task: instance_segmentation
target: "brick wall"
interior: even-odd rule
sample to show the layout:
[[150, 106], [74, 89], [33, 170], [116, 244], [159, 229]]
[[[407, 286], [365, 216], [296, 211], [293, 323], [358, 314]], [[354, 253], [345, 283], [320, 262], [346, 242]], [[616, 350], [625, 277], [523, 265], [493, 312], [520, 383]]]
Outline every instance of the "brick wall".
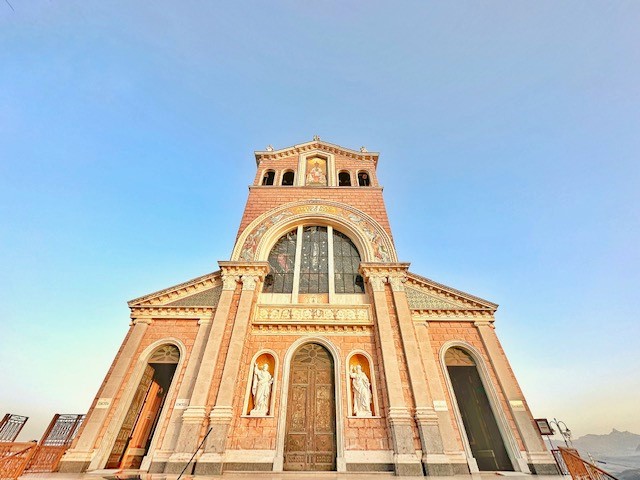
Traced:
[[[524, 446], [520, 437], [507, 400], [499, 384], [494, 370], [486, 352], [478, 331], [476, 327], [470, 322], [444, 322], [430, 321], [429, 326], [431, 345], [437, 358], [439, 358], [439, 353], [444, 343], [454, 340], [459, 340], [468, 343], [477, 349], [482, 355], [483, 360], [489, 373], [490, 380], [497, 394], [502, 409], [506, 416], [510, 430], [516, 438], [520, 450], [524, 450]], [[454, 410], [448, 388], [446, 387], [445, 374], [440, 362], [439, 367], [440, 381], [444, 389], [449, 410], [452, 413], [451, 417], [454, 430], [456, 432], [458, 444], [462, 445], [462, 443], [455, 418], [453, 414]]]
[[[229, 449], [263, 449], [272, 450], [276, 448], [276, 437], [279, 415], [287, 415], [286, 411], [280, 411], [283, 395], [284, 357], [293, 342], [301, 338], [294, 335], [256, 335], [250, 334], [243, 352], [239, 381], [236, 386], [234, 398], [234, 418], [227, 447]], [[382, 399], [382, 385], [381, 370], [378, 365], [373, 365], [372, 370], [376, 378], [377, 392], [382, 418], [358, 419], [347, 418], [348, 404], [346, 393], [348, 380], [344, 366], [348, 355], [354, 350], [364, 350], [376, 359], [374, 335], [368, 336], [330, 336], [329, 340], [340, 350], [340, 371], [338, 379], [342, 394], [342, 405], [344, 422], [345, 450], [388, 450], [390, 447], [384, 414], [385, 409]], [[278, 363], [272, 395], [275, 395], [274, 410], [275, 414], [273, 418], [241, 418], [246, 400], [248, 382], [252, 381], [252, 368], [251, 361], [254, 355], [264, 349], [275, 351], [278, 359]]]
[[[171, 396], [165, 400], [165, 405], [173, 405], [186, 368], [199, 326], [198, 320], [172, 319], [156, 319], [147, 329], [138, 349], [135, 354], [125, 376], [121, 387], [112, 402], [112, 406], [102, 426], [96, 442], [96, 447], [99, 446], [106, 432], [107, 427], [114, 421], [114, 413], [119, 409], [122, 398], [127, 396], [130, 391], [127, 387], [135, 389], [139, 385], [129, 385], [139, 358], [147, 347], [159, 340], [171, 338], [176, 338], [183, 342], [186, 350], [185, 357], [182, 361], [181, 366], [174, 374], [172, 382]], [[170, 419], [171, 411], [167, 409], [163, 424], [157, 426], [155, 435], [160, 445]]]

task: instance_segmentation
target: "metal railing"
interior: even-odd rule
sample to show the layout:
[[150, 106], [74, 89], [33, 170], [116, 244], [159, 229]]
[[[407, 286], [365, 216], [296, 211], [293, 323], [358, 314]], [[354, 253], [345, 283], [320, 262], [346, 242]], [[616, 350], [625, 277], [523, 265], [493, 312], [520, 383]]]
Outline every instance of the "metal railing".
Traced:
[[0, 445], [0, 480], [15, 480], [23, 473], [26, 467], [36, 450], [37, 442], [2, 442]]
[[557, 447], [567, 468], [567, 469], [573, 480], [618, 480], [616, 477], [579, 456], [577, 450], [563, 447]]

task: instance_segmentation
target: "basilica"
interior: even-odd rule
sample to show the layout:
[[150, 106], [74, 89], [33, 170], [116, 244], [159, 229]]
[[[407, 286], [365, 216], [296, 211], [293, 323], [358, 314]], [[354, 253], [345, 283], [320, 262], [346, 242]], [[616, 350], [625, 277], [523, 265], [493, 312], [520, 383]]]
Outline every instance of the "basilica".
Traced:
[[553, 457], [546, 449], [494, 328], [496, 304], [414, 273], [396, 252], [377, 173], [378, 153], [338, 146], [315, 138], [311, 141], [285, 148], [255, 152], [256, 172], [229, 260], [220, 260], [216, 271], [130, 301], [130, 328], [89, 410], [81, 431], [59, 465], [62, 473], [112, 469], [134, 469], [146, 472], [213, 474], [243, 471], [279, 472], [290, 471], [383, 472], [412, 476], [451, 475], [491, 470], [546, 474], [557, 472]]

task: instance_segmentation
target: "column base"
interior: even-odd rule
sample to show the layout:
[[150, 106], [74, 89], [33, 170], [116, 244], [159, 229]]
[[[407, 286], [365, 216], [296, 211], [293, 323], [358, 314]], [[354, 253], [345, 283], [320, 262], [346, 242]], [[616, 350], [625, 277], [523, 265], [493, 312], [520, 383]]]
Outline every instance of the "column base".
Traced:
[[90, 461], [61, 461], [59, 465], [58, 472], [61, 473], [81, 473], [86, 472], [90, 464]]
[[346, 463], [346, 472], [395, 472], [395, 465], [392, 463]]
[[198, 460], [195, 467], [194, 471], [195, 475], [222, 475], [224, 468], [224, 455], [216, 453], [204, 453]]
[[551, 464], [544, 464], [530, 463], [528, 465], [531, 473], [538, 475], [560, 475], [557, 465], [555, 463]]

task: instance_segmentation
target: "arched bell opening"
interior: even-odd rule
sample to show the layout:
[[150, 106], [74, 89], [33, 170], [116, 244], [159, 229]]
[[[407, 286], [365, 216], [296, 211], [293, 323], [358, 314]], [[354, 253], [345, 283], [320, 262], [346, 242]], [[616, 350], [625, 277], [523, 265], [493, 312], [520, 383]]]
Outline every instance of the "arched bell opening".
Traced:
[[463, 425], [467, 445], [479, 471], [513, 471], [514, 467], [510, 457], [494, 411], [474, 356], [465, 349], [457, 346], [448, 349], [444, 355], [444, 361], [457, 408], [457, 413]]
[[180, 357], [179, 349], [173, 345], [166, 344], [155, 349], [149, 358], [125, 416], [106, 464], [105, 468], [138, 469], [149, 450], [167, 397], [167, 393], [172, 383]]

